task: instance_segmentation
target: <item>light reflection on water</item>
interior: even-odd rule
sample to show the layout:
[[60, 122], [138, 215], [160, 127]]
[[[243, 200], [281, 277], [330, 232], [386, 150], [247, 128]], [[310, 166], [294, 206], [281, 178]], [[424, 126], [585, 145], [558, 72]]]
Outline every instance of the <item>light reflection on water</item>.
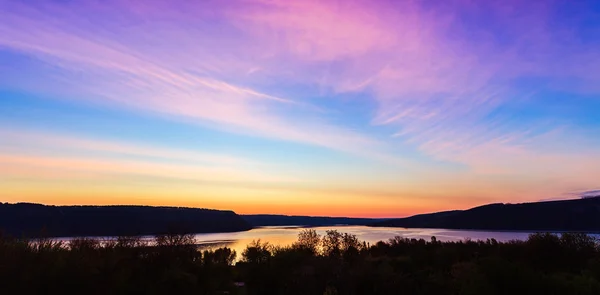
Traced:
[[[406, 238], [412, 238], [430, 240], [432, 236], [436, 237], [438, 241], [456, 241], [468, 239], [475, 240], [484, 240], [493, 238], [503, 242], [513, 240], [526, 240], [531, 232], [480, 231], [468, 230], [432, 229], [410, 228], [377, 227], [359, 226], [326, 226], [324, 227], [312, 227], [319, 235], [324, 235], [327, 230], [337, 230], [342, 233], [348, 233], [356, 235], [359, 240], [372, 244], [382, 241], [387, 241], [396, 236], [400, 236]], [[226, 233], [194, 234], [194, 236], [201, 249], [214, 249], [222, 247], [228, 247], [236, 251], [239, 257], [248, 244], [256, 240], [260, 240], [276, 246], [287, 246], [296, 241], [298, 233], [306, 227], [288, 226], [276, 226], [274, 227], [262, 227], [253, 229], [249, 231]], [[57, 238], [56, 240], [67, 242], [73, 238]], [[141, 238], [152, 242], [153, 236], [145, 236]], [[101, 237], [98, 239], [105, 240], [110, 239], [110, 237]], [[591, 235], [599, 239], [600, 235]]]
[[[357, 226], [327, 226], [325, 227], [313, 227], [320, 235], [324, 235], [327, 230], [337, 230], [342, 233], [348, 233], [356, 235], [359, 240], [374, 244], [379, 241], [386, 241], [397, 236], [408, 238], [412, 238], [429, 240], [432, 236], [436, 237], [438, 241], [457, 241], [466, 239], [477, 240], [484, 240], [493, 238], [499, 241], [520, 240], [526, 240], [530, 233], [526, 232], [474, 231], [458, 230], [436, 229], [415, 229]], [[208, 249], [212, 249], [226, 246], [233, 249], [240, 255], [249, 243], [255, 240], [260, 240], [273, 245], [284, 246], [291, 245], [297, 238], [298, 233], [305, 227], [262, 227], [243, 232], [203, 234], [198, 234], [194, 236], [199, 244], [203, 244], [203, 248]]]

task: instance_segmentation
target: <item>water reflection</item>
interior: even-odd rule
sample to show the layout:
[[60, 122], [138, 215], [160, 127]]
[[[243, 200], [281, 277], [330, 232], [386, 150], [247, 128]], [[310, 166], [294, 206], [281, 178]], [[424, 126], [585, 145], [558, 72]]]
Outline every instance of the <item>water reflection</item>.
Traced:
[[[317, 232], [322, 235], [328, 230], [337, 230], [340, 232], [353, 234], [357, 236], [359, 240], [373, 244], [379, 241], [386, 241], [397, 236], [408, 238], [422, 238], [428, 240], [434, 235], [438, 241], [456, 241], [468, 239], [475, 240], [484, 240], [489, 238], [493, 238], [499, 241], [520, 240], [525, 240], [530, 233], [526, 232], [510, 232], [451, 230], [443, 229], [412, 229], [379, 227], [355, 226], [329, 226], [325, 227], [313, 227]], [[248, 244], [255, 240], [259, 240], [275, 245], [283, 246], [290, 245], [296, 240], [298, 233], [305, 227], [294, 227], [287, 226], [283, 227], [262, 227], [243, 232], [227, 233], [199, 234], [195, 235], [196, 240], [205, 249], [213, 249], [226, 246], [236, 251], [239, 257]]]
[[[356, 235], [359, 240], [372, 244], [382, 241], [386, 241], [397, 236], [408, 238], [412, 238], [429, 240], [432, 236], [436, 237], [438, 241], [456, 241], [468, 239], [475, 240], [484, 240], [493, 238], [499, 241], [522, 240], [526, 240], [531, 232], [480, 231], [467, 230], [429, 229], [411, 228], [411, 229], [388, 227], [348, 226], [327, 226], [325, 227], [313, 227], [319, 235], [324, 235], [327, 230], [337, 230], [342, 233], [348, 233]], [[215, 249], [223, 247], [228, 247], [236, 251], [239, 259], [241, 254], [248, 244], [256, 240], [260, 240], [276, 246], [286, 246], [291, 244], [296, 241], [298, 233], [306, 227], [296, 226], [276, 226], [274, 227], [262, 227], [243, 232], [223, 233], [199, 234], [194, 235], [197, 243], [202, 250], [209, 249]], [[53, 240], [67, 242], [74, 238], [57, 238]], [[152, 244], [153, 236], [140, 237]], [[114, 237], [100, 237], [101, 242], [112, 239]], [[591, 235], [599, 239], [600, 235]]]

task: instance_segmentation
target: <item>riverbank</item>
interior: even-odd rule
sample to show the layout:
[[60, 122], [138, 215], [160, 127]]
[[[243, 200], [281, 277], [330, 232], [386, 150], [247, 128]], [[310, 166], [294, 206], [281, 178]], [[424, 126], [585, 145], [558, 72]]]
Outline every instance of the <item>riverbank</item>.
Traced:
[[580, 234], [534, 234], [524, 241], [501, 242], [496, 240], [444, 242], [436, 238], [424, 239], [395, 238], [371, 244], [362, 241], [352, 234], [329, 230], [322, 234], [311, 228], [300, 231], [295, 242], [288, 246], [277, 246], [264, 242], [251, 242], [240, 253], [228, 248], [221, 248], [199, 251], [194, 235], [161, 235], [154, 238], [151, 245], [137, 237], [122, 237], [102, 242], [96, 239], [78, 238], [65, 243], [46, 239], [30, 242], [26, 240], [0, 237], [0, 291], [4, 294], [230, 294], [318, 294], [365, 294], [382, 295], [403, 293], [432, 295], [507, 294], [597, 294], [600, 289], [600, 247], [593, 238]]

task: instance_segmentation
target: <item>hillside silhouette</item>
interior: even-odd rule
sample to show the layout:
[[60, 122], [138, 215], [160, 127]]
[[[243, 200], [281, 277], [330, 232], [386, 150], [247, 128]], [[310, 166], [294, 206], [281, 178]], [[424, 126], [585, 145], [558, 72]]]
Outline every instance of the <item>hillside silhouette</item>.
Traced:
[[546, 231], [573, 231], [600, 232], [600, 197], [588, 198], [583, 199], [513, 204], [490, 204], [466, 210], [459, 210], [417, 215], [411, 217], [387, 220], [370, 224], [374, 226], [404, 227], [411, 228], [435, 228], [456, 229], [501, 230]]
[[283, 215], [261, 214], [257, 214], [255, 215], [241, 215], [245, 220], [253, 226], [321, 226], [344, 225], [367, 225], [383, 219], [358, 218], [340, 217], [307, 216], [295, 216]]
[[179, 232], [196, 233], [229, 232], [249, 230], [253, 227], [233, 211], [223, 211], [207, 209], [172, 207], [128, 206], [54, 206], [26, 203], [9, 204], [0, 202], [0, 228], [7, 234], [14, 236], [20, 236], [35, 237], [41, 235], [50, 237], [93, 236], [146, 235], [162, 234], [175, 231]]

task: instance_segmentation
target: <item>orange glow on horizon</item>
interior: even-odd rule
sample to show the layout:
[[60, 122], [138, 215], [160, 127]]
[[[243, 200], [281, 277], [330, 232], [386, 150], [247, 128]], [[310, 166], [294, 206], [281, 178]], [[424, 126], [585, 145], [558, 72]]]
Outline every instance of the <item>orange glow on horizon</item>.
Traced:
[[129, 204], [227, 209], [246, 214], [320, 215], [362, 217], [398, 217], [444, 210], [465, 209], [484, 204], [530, 202], [600, 191], [600, 81], [600, 43], [589, 33], [600, 30], [595, 8], [584, 3], [566, 11], [561, 3], [538, 1], [485, 1], [439, 7], [428, 1], [322, 1], [315, 0], [147, 2], [106, 0], [100, 14], [96, 1], [4, 1], [0, 21], [0, 197], [2, 202], [36, 202], [46, 204]]

